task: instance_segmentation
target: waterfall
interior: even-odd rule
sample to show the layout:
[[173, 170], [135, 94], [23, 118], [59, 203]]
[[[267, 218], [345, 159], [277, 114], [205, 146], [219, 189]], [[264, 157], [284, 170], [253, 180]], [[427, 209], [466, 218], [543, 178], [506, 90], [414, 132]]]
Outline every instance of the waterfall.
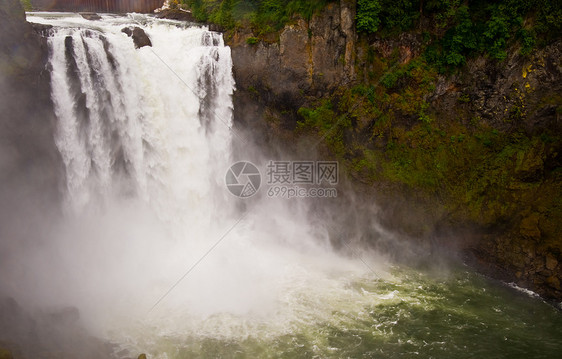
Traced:
[[214, 179], [214, 167], [226, 167], [229, 156], [233, 82], [230, 49], [224, 45], [221, 35], [198, 27], [184, 29], [162, 25], [156, 25], [145, 29], [152, 36], [153, 46], [135, 49], [132, 39], [120, 31], [118, 26], [105, 27], [102, 31], [80, 28], [64, 28], [55, 30], [49, 41], [52, 76], [52, 96], [58, 121], [56, 141], [66, 167], [67, 201], [73, 211], [78, 211], [93, 200], [117, 196], [133, 196], [148, 202], [157, 208], [160, 215], [169, 220], [185, 217], [196, 205], [201, 216], [210, 216], [209, 207], [200, 202], [210, 194]]
[[[199, 26], [187, 26], [138, 14], [125, 17], [104, 15], [102, 20], [88, 21], [73, 14], [36, 14], [31, 17], [32, 21], [54, 25], [48, 38], [52, 96], [58, 123], [55, 140], [65, 166], [65, 214], [44, 251], [25, 254], [36, 263], [28, 282], [40, 284], [28, 290], [41, 298], [41, 305], [75, 305], [90, 328], [119, 342], [143, 343], [138, 327], [156, 337], [169, 333], [196, 335], [238, 337], [262, 331], [265, 324], [270, 332], [290, 330], [292, 323], [331, 313], [331, 304], [350, 294], [347, 279], [372, 274], [364, 262], [339, 256], [331, 248], [328, 231], [324, 225], [309, 220], [306, 202], [256, 196], [249, 200], [237, 198], [228, 192], [224, 179], [233, 161], [233, 142], [240, 139], [232, 131], [232, 96], [235, 88], [230, 51], [220, 34]], [[151, 39], [152, 45], [136, 49], [133, 40], [120, 30], [129, 26], [140, 26]]]

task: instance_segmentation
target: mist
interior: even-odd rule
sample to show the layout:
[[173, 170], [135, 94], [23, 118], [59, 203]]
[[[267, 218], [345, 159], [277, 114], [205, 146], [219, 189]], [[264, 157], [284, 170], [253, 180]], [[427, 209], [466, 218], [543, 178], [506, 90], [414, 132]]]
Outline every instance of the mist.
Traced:
[[[352, 288], [354, 281], [391, 279], [390, 266], [397, 261], [411, 261], [429, 252], [427, 247], [412, 244], [411, 238], [388, 230], [378, 221], [384, 211], [371, 200], [369, 189], [354, 189], [340, 165], [339, 182], [320, 186], [337, 189], [336, 198], [287, 198], [268, 195], [267, 169], [271, 161], [330, 161], [314, 140], [304, 139], [292, 149], [272, 144], [265, 151], [254, 132], [234, 126], [232, 96], [235, 89], [229, 50], [220, 35], [199, 27], [183, 28], [176, 24], [152, 22], [142, 17], [127, 19], [115, 17], [94, 25], [74, 15], [63, 19], [37, 15], [32, 21], [59, 25], [48, 39], [52, 110], [44, 109], [51, 124], [41, 133], [50, 157], [31, 155], [25, 159], [16, 157], [28, 151], [29, 132], [15, 143], [3, 143], [0, 159], [4, 177], [1, 191], [0, 292], [6, 325], [0, 332], [7, 333], [17, 324], [20, 328], [7, 338], [20, 346], [23, 356], [33, 357], [42, 350], [63, 351], [69, 356], [131, 356], [150, 349], [152, 339], [163, 335], [179, 338], [201, 335], [241, 338], [259, 334], [265, 328], [270, 335], [289, 333], [297, 323], [330, 320], [335, 305], [359, 312], [368, 299]], [[242, 199], [227, 190], [227, 170], [238, 161], [249, 161], [260, 170], [261, 186], [254, 195]], [[131, 22], [144, 28], [154, 46], [137, 49], [120, 28]], [[32, 125], [36, 114], [21, 114]], [[3, 95], [13, 88], [0, 82]]]
[[[22, 354], [33, 357], [37, 350], [62, 348], [73, 355], [90, 346], [90, 352], [140, 352], [145, 345], [139, 331], [156, 336], [163, 331], [179, 336], [205, 332], [235, 337], [259, 332], [263, 326], [282, 333], [305, 316], [328, 316], [332, 309], [326, 298], [347, 298], [349, 278], [385, 275], [384, 259], [372, 252], [359, 254], [349, 248], [337, 253], [334, 242], [354, 244], [355, 240], [327, 206], [304, 199], [269, 198], [263, 189], [251, 198], [241, 199], [229, 193], [224, 181], [228, 168], [238, 160], [252, 161], [261, 171], [264, 188], [268, 160], [250, 142], [234, 145], [244, 134], [233, 134], [231, 94], [234, 90], [229, 52], [219, 36], [198, 28], [185, 29], [164, 24], [145, 24], [155, 48], [135, 49], [131, 40], [119, 31], [124, 20], [118, 19], [99, 33], [88, 30], [59, 29], [48, 40], [51, 93], [56, 122], [50, 129], [51, 146], [56, 145], [56, 160], [38, 164], [38, 175], [24, 166], [14, 170], [14, 154], [23, 151], [9, 144], [2, 149], [1, 166], [12, 178], [3, 182], [0, 285], [4, 311], [16, 313], [4, 330], [14, 323], [22, 324], [22, 332], [9, 338], [24, 347]], [[59, 186], [42, 186], [44, 173], [54, 174]], [[91, 335], [119, 345], [117, 350], [93, 339]], [[64, 21], [87, 26], [84, 20], [73, 18]], [[35, 336], [25, 337], [26, 327], [34, 327]], [[294, 155], [278, 153], [278, 159], [287, 159]], [[44, 23], [57, 23], [52, 19], [43, 19]]]

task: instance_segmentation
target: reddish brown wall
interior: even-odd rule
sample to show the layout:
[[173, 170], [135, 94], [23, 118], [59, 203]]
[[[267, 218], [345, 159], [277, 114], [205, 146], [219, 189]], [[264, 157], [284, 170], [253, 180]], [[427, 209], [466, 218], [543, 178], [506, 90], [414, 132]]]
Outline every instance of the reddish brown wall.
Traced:
[[33, 9], [40, 11], [51, 11], [88, 12], [97, 12], [120, 13], [131, 12], [146, 13], [150, 13], [163, 5], [164, 0], [32, 0]]

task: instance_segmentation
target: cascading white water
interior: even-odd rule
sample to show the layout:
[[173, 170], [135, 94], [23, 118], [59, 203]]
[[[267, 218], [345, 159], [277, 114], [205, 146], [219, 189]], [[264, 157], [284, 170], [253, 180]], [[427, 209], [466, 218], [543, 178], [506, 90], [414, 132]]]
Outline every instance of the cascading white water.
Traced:
[[154, 46], [135, 49], [132, 40], [120, 31], [123, 25], [104, 27], [104, 32], [80, 28], [57, 29], [49, 39], [51, 55], [53, 99], [59, 123], [56, 141], [66, 167], [68, 201], [75, 211], [99, 197], [120, 195], [124, 191], [151, 203], [162, 217], [172, 221], [184, 218], [197, 205], [199, 220], [210, 217], [210, 207], [201, 201], [208, 197], [212, 183], [216, 181], [213, 169], [227, 166], [229, 148], [233, 83], [229, 48], [224, 46], [221, 35], [196, 27], [185, 29], [155, 24], [149, 30]]
[[[284, 200], [254, 199], [245, 214], [239, 211], [237, 199], [227, 192], [223, 179], [231, 161], [232, 94], [234, 89], [230, 49], [224, 46], [222, 36], [203, 27], [186, 27], [137, 15], [128, 18], [105, 16], [101, 21], [86, 21], [74, 15], [36, 14], [30, 17], [32, 21], [55, 25], [49, 38], [52, 96], [58, 120], [56, 142], [65, 165], [67, 211], [65, 220], [49, 247], [36, 261], [45, 265], [37, 276], [43, 303], [78, 306], [86, 322], [114, 340], [140, 349], [162, 334], [238, 337], [264, 331], [289, 331], [297, 323], [329, 319], [333, 306], [349, 308], [369, 299], [348, 286], [351, 281], [374, 274], [360, 261], [342, 258], [331, 251], [326, 228], [307, 222], [306, 208]], [[133, 40], [120, 30], [131, 25], [143, 27], [154, 46], [135, 49]], [[182, 277], [196, 263], [194, 269]]]

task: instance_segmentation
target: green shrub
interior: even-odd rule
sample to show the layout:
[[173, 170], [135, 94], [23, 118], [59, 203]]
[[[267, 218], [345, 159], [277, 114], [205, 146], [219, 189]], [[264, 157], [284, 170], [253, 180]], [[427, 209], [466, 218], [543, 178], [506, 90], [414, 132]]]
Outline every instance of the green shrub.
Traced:
[[383, 27], [389, 30], [403, 31], [410, 30], [419, 18], [419, 6], [420, 2], [417, 0], [381, 0], [382, 9], [380, 15], [382, 27]]
[[253, 45], [258, 43], [259, 41], [259, 39], [255, 37], [250, 37], [246, 39], [246, 43], [250, 45]]
[[240, 26], [251, 26], [256, 33], [263, 34], [280, 30], [295, 15], [300, 15], [309, 21], [313, 14], [325, 7], [330, 0], [313, 0], [309, 1], [301, 0], [182, 0], [191, 10], [195, 18], [200, 21], [209, 21], [220, 25], [227, 29], [231, 29]]
[[521, 29], [518, 33], [518, 36], [520, 40], [522, 46], [521, 51], [520, 51], [522, 55], [526, 55], [530, 54], [536, 43], [536, 34], [534, 30]]
[[362, 31], [368, 33], [373, 33], [377, 31], [379, 27], [380, 23], [379, 15], [381, 11], [381, 5], [379, 0], [358, 0], [357, 5], [356, 26], [358, 31]]
[[378, 32], [383, 35], [411, 29], [418, 23], [421, 27], [420, 16], [428, 17], [430, 25], [422, 29], [425, 48], [424, 55], [426, 60], [441, 72], [449, 72], [455, 68], [464, 65], [469, 57], [483, 54], [500, 61], [506, 58], [508, 47], [518, 42], [524, 55], [531, 53], [536, 46], [543, 46], [554, 41], [562, 36], [562, 2], [543, 0], [497, 0], [493, 1], [477, 0], [466, 1], [460, 0], [378, 0], [374, 1], [358, 0], [357, 19], [357, 31], [368, 33]]

